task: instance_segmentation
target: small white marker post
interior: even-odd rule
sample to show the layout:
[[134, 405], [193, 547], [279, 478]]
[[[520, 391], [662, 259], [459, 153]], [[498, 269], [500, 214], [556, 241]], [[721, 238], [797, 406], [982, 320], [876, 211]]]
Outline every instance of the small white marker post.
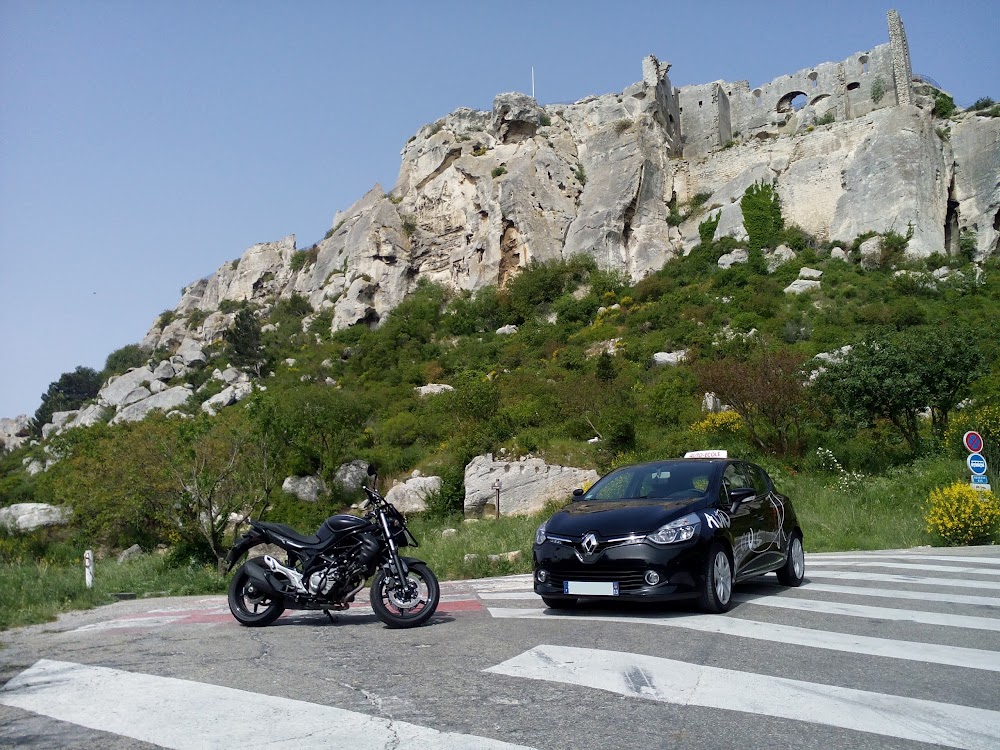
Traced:
[[499, 478], [493, 483], [492, 487], [496, 492], [496, 518], [500, 519], [500, 493], [502, 486], [501, 481]]
[[84, 554], [85, 580], [86, 587], [89, 589], [93, 587], [94, 565], [93, 554], [91, 550], [86, 550]]

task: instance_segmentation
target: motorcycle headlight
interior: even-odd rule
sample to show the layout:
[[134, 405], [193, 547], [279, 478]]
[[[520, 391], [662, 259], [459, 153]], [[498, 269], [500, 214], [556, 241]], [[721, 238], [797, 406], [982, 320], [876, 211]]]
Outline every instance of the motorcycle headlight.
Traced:
[[540, 545], [544, 543], [546, 539], [546, 530], [547, 522], [545, 522], [540, 525], [536, 531], [535, 538], [535, 544]]
[[686, 541], [696, 536], [700, 531], [701, 522], [699, 516], [694, 513], [690, 513], [661, 527], [654, 533], [647, 535], [646, 539], [656, 544], [669, 544]]

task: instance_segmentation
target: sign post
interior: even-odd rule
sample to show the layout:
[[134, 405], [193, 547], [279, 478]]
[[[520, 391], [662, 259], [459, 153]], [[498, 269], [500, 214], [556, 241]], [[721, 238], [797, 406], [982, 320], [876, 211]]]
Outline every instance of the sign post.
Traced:
[[987, 462], [982, 453], [984, 446], [984, 440], [978, 432], [968, 430], [963, 437], [963, 442], [966, 448], [970, 452], [967, 458], [967, 465], [971, 473], [971, 486], [975, 489], [985, 491], [992, 491], [987, 475]]

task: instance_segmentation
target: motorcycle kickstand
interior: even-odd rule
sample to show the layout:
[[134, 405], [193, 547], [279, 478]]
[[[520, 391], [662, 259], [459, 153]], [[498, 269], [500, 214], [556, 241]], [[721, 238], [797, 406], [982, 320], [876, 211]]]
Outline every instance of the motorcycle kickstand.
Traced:
[[335, 624], [337, 622], [336, 621], [335, 617], [331, 614], [329, 610], [323, 610], [324, 614], [326, 614], [329, 619], [331, 623]]

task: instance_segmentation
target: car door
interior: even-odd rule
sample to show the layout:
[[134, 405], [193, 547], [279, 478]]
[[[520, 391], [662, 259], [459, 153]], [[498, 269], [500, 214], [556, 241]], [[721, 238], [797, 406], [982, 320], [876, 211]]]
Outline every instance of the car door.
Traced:
[[754, 486], [759, 502], [757, 510], [757, 529], [759, 529], [760, 543], [757, 548], [755, 568], [769, 570], [779, 566], [785, 560], [785, 540], [783, 535], [784, 515], [784, 506], [779, 496], [774, 491], [766, 472], [760, 467], [754, 464], [746, 464], [745, 468]]
[[760, 499], [756, 496], [751, 479], [742, 463], [734, 462], [726, 465], [722, 478], [723, 490], [727, 496], [733, 542], [734, 573], [738, 576], [754, 568], [759, 543]]

